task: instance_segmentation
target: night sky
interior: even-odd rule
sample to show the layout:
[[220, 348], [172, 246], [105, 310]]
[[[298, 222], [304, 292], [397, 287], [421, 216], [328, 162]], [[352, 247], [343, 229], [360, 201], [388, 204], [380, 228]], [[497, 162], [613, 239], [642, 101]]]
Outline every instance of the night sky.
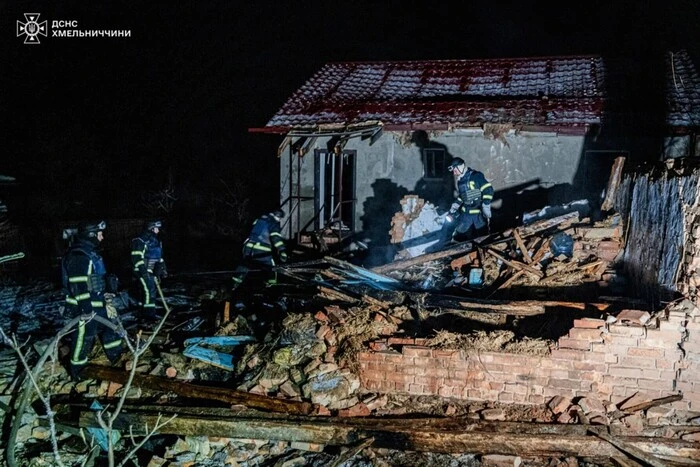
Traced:
[[[141, 190], [165, 186], [171, 176], [180, 198], [195, 201], [214, 186], [241, 184], [250, 192], [252, 215], [276, 203], [278, 175], [275, 151], [282, 137], [248, 133], [247, 128], [263, 126], [287, 98], [328, 61], [480, 58], [580, 54], [620, 55], [633, 58], [657, 54], [668, 48], [687, 48], [697, 59], [699, 48], [700, 2], [689, 0], [657, 2], [645, 1], [562, 2], [548, 7], [535, 7], [536, 2], [448, 2], [308, 2], [211, 0], [185, 2], [53, 1], [0, 2], [2, 139], [0, 173], [17, 177], [32, 200], [21, 212], [35, 219], [75, 218], [84, 215], [138, 216]], [[26, 45], [16, 35], [16, 23], [27, 12], [39, 12], [42, 20], [78, 20], [78, 29], [131, 30], [131, 38], [63, 38], [41, 37], [40, 45]], [[69, 200], [68, 204], [52, 200], [57, 194]]]

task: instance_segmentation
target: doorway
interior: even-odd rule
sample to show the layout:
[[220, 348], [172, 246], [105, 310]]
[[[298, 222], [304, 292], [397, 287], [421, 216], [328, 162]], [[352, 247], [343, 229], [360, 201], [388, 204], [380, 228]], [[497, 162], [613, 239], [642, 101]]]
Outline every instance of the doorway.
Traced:
[[315, 193], [314, 197], [316, 222], [314, 227], [318, 230], [328, 228], [336, 230], [340, 233], [351, 233], [355, 231], [356, 150], [345, 150], [338, 152], [315, 149]]

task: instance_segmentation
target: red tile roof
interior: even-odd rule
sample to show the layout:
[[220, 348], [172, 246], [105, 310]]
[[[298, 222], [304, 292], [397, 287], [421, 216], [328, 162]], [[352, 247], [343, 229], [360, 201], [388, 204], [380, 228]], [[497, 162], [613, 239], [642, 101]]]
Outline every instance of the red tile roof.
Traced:
[[[405, 128], [473, 127], [488, 123], [508, 123], [520, 126], [580, 128], [601, 122], [605, 98], [605, 68], [603, 58], [594, 56], [575, 56], [513, 59], [408, 61], [331, 63], [326, 65], [292, 95], [264, 128], [250, 130], [284, 133], [292, 129], [310, 129], [328, 125], [359, 125], [380, 121], [386, 129]], [[669, 88], [671, 109], [675, 109], [675, 123], [683, 125], [692, 120], [691, 106], [700, 118], [700, 82], [687, 55], [683, 53], [674, 59], [677, 73], [683, 73], [684, 88], [679, 91]]]

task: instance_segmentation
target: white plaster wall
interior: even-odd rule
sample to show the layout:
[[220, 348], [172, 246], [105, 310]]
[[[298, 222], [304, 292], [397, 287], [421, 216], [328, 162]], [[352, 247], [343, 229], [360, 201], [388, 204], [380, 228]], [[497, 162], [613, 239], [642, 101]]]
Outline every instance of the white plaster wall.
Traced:
[[[430, 141], [444, 145], [451, 156], [464, 158], [468, 165], [483, 172], [493, 185], [498, 198], [498, 191], [535, 181], [543, 188], [549, 188], [554, 185], [572, 183], [581, 157], [584, 141], [583, 136], [558, 135], [551, 133], [512, 133], [505, 136], [505, 141], [484, 137], [482, 130], [458, 130], [430, 135]], [[369, 140], [351, 139], [344, 148], [357, 150], [357, 197], [355, 217], [357, 228], [367, 230], [369, 219], [362, 220], [364, 205], [368, 198], [375, 197], [379, 179], [384, 187], [391, 185], [397, 192], [414, 193], [417, 185], [423, 176], [423, 166], [420, 149], [414, 144], [405, 142], [410, 138], [399, 132], [384, 132], [381, 138], [370, 147]], [[301, 169], [301, 196], [313, 197], [314, 171], [314, 148], [325, 148], [327, 140], [320, 137], [302, 160]], [[289, 195], [289, 153], [287, 149], [281, 156], [281, 174], [280, 200], [285, 200]], [[301, 207], [301, 226], [313, 217], [313, 201], [305, 201]], [[292, 182], [296, 192], [296, 155], [292, 167]], [[400, 210], [399, 197], [396, 201], [395, 212]], [[296, 215], [291, 218], [296, 224]]]

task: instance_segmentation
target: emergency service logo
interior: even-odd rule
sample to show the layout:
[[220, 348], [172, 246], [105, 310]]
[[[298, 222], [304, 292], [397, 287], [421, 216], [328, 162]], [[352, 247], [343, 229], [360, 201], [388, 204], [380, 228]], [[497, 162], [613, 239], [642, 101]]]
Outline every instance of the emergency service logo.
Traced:
[[39, 36], [47, 37], [47, 21], [39, 22], [40, 13], [24, 13], [24, 16], [27, 22], [17, 21], [17, 37], [26, 36], [23, 44], [39, 44], [40, 42]]

